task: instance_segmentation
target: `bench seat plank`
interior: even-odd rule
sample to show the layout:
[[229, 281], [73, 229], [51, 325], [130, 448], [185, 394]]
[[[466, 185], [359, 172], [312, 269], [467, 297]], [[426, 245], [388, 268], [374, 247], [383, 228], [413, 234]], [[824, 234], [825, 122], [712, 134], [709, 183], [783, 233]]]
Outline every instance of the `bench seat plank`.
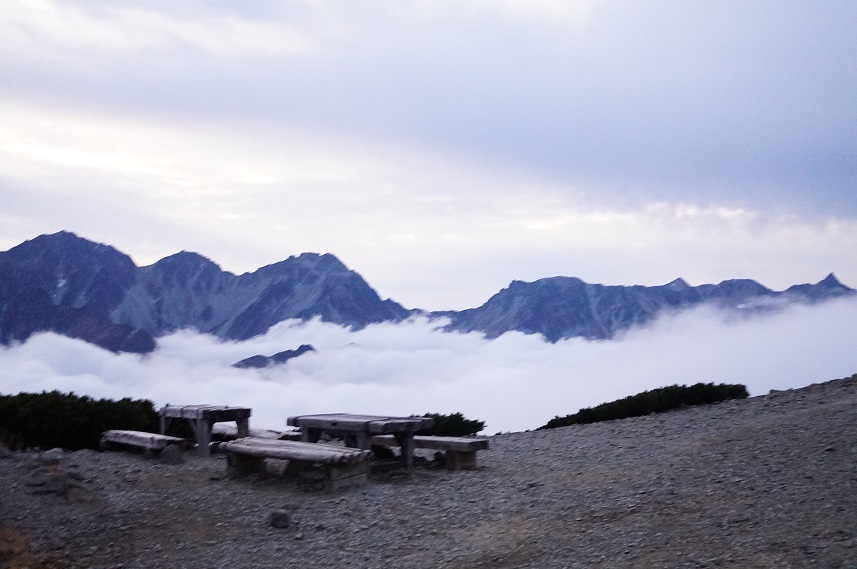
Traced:
[[103, 433], [101, 440], [102, 444], [108, 443], [129, 445], [151, 450], [163, 451], [168, 445], [174, 445], [183, 446], [185, 441], [182, 438], [147, 432], [128, 430], [108, 430]]
[[[418, 435], [414, 437], [414, 444], [416, 448], [422, 448], [451, 451], [460, 452], [474, 452], [480, 450], [487, 450], [489, 447], [489, 439], [485, 438], [452, 437], [434, 436], [422, 436]], [[371, 438], [372, 445], [381, 446], [399, 446], [393, 435], [376, 435]]]
[[222, 448], [225, 452], [245, 455], [262, 458], [272, 458], [332, 465], [343, 464], [353, 464], [365, 461], [370, 456], [370, 452], [358, 449], [315, 443], [309, 443], [298, 441], [262, 439], [247, 437], [225, 443]]
[[227, 472], [230, 478], [238, 478], [253, 473], [265, 471], [265, 459], [280, 459], [289, 461], [287, 470], [298, 475], [307, 467], [319, 467], [323, 470], [325, 487], [328, 491], [365, 484], [368, 480], [368, 459], [371, 455], [371, 451], [352, 448], [300, 441], [263, 439], [248, 437], [225, 443], [221, 448], [227, 453]]

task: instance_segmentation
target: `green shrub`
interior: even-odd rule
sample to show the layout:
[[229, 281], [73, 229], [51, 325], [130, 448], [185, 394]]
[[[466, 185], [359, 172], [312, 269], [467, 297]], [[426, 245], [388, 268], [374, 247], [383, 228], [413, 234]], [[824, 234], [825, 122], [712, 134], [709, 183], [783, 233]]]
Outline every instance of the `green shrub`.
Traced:
[[484, 421], [466, 419], [462, 413], [455, 413], [447, 415], [435, 413], [430, 413], [422, 416], [434, 419], [434, 424], [432, 428], [418, 432], [419, 435], [450, 436], [465, 436], [474, 435], [484, 429]]
[[152, 401], [126, 398], [116, 401], [105, 399], [96, 400], [91, 397], [53, 391], [38, 393], [22, 393], [15, 395], [0, 395], [0, 438], [9, 448], [16, 449], [38, 447], [45, 449], [57, 447], [76, 451], [84, 448], [97, 449], [103, 431], [111, 429], [123, 429], [156, 432], [160, 423]]
[[584, 408], [574, 414], [563, 417], [556, 417], [540, 428], [541, 430], [576, 424], [583, 424], [648, 415], [654, 413], [659, 413], [683, 407], [714, 403], [731, 399], [743, 399], [749, 396], [746, 386], [739, 384], [728, 384], [698, 383], [688, 387], [675, 385], [647, 391], [612, 402], [599, 405], [592, 408]]

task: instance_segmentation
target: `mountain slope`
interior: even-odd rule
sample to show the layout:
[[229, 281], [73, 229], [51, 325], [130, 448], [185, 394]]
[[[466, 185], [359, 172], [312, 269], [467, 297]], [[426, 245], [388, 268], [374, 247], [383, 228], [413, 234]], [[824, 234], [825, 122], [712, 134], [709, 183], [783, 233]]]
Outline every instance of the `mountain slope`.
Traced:
[[108, 246], [92, 243], [67, 232], [62, 232], [54, 235], [43, 235], [0, 254], [0, 342], [23, 341], [33, 334], [42, 331], [51, 331], [90, 342], [113, 351], [148, 352], [154, 349], [156, 343], [149, 332], [109, 319], [109, 312], [121, 303], [134, 280], [135, 266], [129, 257]]
[[148, 352], [155, 348], [154, 338], [179, 329], [192, 328], [227, 339], [245, 339], [264, 332], [272, 325], [290, 318], [305, 319], [318, 318], [341, 325], [361, 328], [373, 322], [396, 321], [406, 318], [410, 312], [394, 302], [383, 299], [358, 275], [333, 256], [305, 253], [240, 276], [221, 270], [217, 264], [195, 253], [183, 252], [165, 258], [150, 266], [140, 268], [126, 255], [106, 245], [93, 243], [66, 231], [36, 238], [0, 254], [0, 342], [22, 341], [38, 331], [52, 331], [86, 339], [114, 351]]

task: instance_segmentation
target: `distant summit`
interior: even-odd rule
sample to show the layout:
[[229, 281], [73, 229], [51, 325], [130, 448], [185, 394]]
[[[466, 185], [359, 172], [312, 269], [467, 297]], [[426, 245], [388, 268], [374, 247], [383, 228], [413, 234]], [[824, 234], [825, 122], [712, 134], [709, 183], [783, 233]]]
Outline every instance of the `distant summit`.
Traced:
[[[331, 254], [304, 253], [238, 276], [221, 269], [216, 263], [197, 253], [182, 251], [144, 267], [137, 267], [129, 256], [107, 245], [92, 242], [65, 231], [50, 235], [41, 235], [0, 254], [0, 343], [23, 341], [38, 332], [51, 331], [90, 342], [110, 350], [143, 353], [153, 351], [158, 337], [180, 329], [190, 328], [226, 339], [243, 340], [266, 332], [271, 326], [289, 319], [307, 320], [315, 318], [356, 329], [378, 322], [399, 322], [414, 314], [449, 318], [448, 330], [481, 332], [491, 339], [510, 331], [539, 334], [552, 343], [565, 338], [609, 339], [629, 327], [647, 324], [664, 312], [682, 310], [705, 303], [732, 310], [769, 311], [794, 303], [811, 304], [857, 294], [831, 274], [817, 284], [799, 284], [777, 293], [752, 280], [730, 280], [692, 287], [680, 277], [663, 286], [610, 286], [587, 283], [576, 277], [552, 277], [531, 282], [513, 281], [480, 307], [461, 311], [426, 312], [407, 309], [392, 300], [382, 300], [363, 278]], [[267, 365], [289, 355], [287, 351], [270, 357], [260, 355], [254, 363]]]
[[235, 363], [232, 367], [243, 368], [264, 368], [282, 364], [307, 352], [316, 351], [312, 345], [304, 344], [293, 350], [286, 350], [275, 354], [271, 356], [255, 355]]
[[542, 279], [529, 283], [514, 280], [480, 307], [458, 312], [435, 312], [452, 320], [446, 329], [465, 332], [480, 331], [491, 339], [513, 330], [531, 334], [541, 334], [552, 343], [565, 338], [610, 339], [623, 330], [649, 323], [663, 313], [679, 311], [703, 304], [709, 304], [725, 309], [748, 311], [771, 311], [792, 303], [812, 304], [828, 300], [857, 294], [854, 290], [842, 284], [831, 274], [819, 283], [796, 285], [782, 292], [773, 291], [752, 280], [728, 280], [715, 285], [690, 286], [681, 277], [663, 286], [610, 286], [586, 283], [578, 278], [556, 277]]
[[0, 254], [0, 342], [22, 341], [39, 331], [51, 331], [83, 339], [114, 351], [149, 352], [155, 348], [155, 338], [186, 327], [223, 338], [243, 340], [265, 332], [274, 324], [289, 319], [308, 320], [314, 318], [358, 329], [375, 322], [400, 321], [411, 313], [393, 301], [383, 299], [356, 273], [348, 269], [334, 255], [305, 253], [239, 276], [223, 271], [218, 265], [199, 254], [181, 251], [146, 267], [137, 267], [128, 256], [107, 245], [94, 243], [68, 232], [40, 236]]

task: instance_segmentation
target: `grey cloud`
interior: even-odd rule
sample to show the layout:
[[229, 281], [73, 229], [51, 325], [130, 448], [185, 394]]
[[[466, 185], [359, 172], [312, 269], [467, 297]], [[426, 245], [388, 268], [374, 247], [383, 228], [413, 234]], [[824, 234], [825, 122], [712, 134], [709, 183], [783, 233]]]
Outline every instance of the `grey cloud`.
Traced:
[[857, 37], [849, 25], [857, 16], [854, 3], [694, 2], [597, 3], [590, 20], [567, 30], [548, 29], [530, 20], [504, 18], [484, 6], [466, 11], [441, 2], [434, 11], [382, 2], [360, 8], [323, 3], [315, 10], [300, 2], [291, 10], [253, 2], [246, 8], [192, 4], [191, 12], [161, 3], [162, 16], [183, 21], [225, 16], [248, 22], [295, 27], [321, 49], [311, 56], [221, 57], [176, 42], [161, 50], [113, 54], [92, 53], [88, 69], [10, 60], [3, 66], [3, 89], [42, 98], [61, 93], [65, 102], [211, 121], [236, 120], [292, 126], [435, 149], [492, 164], [513, 164], [564, 183], [588, 186], [591, 199], [613, 201], [663, 199], [776, 207], [792, 211], [857, 215], [857, 202], [851, 197], [857, 164], [852, 138], [857, 126], [857, 77], [854, 73]]

